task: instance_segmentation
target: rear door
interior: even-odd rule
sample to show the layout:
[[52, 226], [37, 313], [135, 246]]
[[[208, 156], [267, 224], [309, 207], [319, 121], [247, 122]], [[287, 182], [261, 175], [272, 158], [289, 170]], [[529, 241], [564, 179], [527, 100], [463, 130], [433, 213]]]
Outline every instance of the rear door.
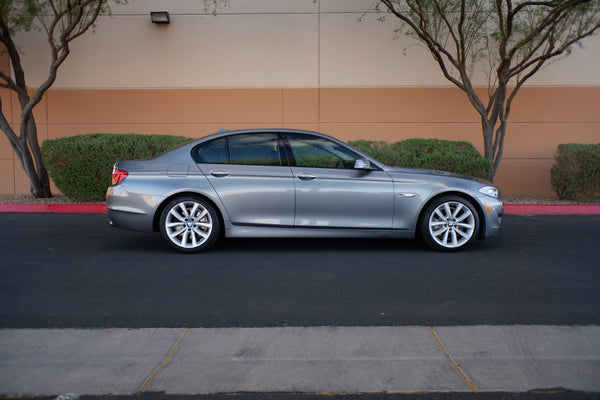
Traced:
[[295, 195], [293, 177], [286, 158], [282, 156], [279, 133], [253, 133], [233, 135], [220, 138], [204, 144], [195, 150], [195, 157], [200, 168], [205, 174], [220, 198], [232, 223], [240, 225], [258, 225], [293, 226]]

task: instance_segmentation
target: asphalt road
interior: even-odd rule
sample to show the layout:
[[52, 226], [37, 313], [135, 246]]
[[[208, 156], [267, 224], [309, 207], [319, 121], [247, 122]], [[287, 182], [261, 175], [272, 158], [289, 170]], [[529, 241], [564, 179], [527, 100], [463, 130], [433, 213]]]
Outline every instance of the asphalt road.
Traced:
[[0, 219], [0, 328], [93, 327], [234, 327], [418, 325], [422, 326], [532, 324], [557, 325], [600, 324], [600, 216], [506, 215], [502, 236], [478, 242], [468, 251], [453, 254], [435, 253], [414, 240], [335, 240], [247, 239], [225, 240], [205, 254], [185, 255], [170, 250], [158, 234], [146, 234], [110, 228], [105, 214], [22, 214], [2, 213]]

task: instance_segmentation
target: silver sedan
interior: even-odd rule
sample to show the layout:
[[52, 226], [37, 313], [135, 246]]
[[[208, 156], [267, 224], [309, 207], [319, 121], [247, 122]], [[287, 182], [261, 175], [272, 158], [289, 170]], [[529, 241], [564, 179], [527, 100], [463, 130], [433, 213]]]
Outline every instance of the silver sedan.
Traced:
[[391, 167], [384, 165], [337, 139], [315, 132], [281, 129], [263, 129], [220, 132], [188, 143], [151, 159], [116, 162], [113, 172], [113, 185], [108, 188], [107, 197], [108, 214], [113, 225], [122, 228], [149, 232], [158, 231], [170, 246], [185, 253], [206, 250], [221, 237], [378, 237], [411, 238], [419, 236], [434, 250], [453, 251], [467, 247], [476, 239], [500, 234], [503, 206], [498, 189], [484, 180], [444, 172]]

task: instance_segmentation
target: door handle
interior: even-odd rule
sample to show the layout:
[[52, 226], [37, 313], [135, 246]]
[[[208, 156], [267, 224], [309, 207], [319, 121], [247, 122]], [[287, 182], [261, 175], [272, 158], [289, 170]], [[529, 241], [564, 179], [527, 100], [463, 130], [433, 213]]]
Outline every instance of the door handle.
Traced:
[[211, 175], [218, 178], [226, 177], [230, 175], [230, 172], [221, 170], [216, 170], [210, 172]]
[[297, 173], [297, 178], [301, 180], [307, 181], [314, 180], [318, 177], [317, 176], [303, 173], [299, 173], [298, 175]]

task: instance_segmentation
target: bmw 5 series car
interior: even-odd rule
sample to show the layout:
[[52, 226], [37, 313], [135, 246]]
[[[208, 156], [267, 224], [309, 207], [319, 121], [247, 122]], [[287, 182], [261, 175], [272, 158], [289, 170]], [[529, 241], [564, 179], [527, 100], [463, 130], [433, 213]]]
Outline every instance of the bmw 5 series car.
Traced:
[[280, 129], [263, 129], [220, 132], [188, 143], [153, 158], [145, 160], [116, 162], [113, 172], [113, 185], [108, 188], [107, 199], [108, 215], [113, 225], [122, 228], [147, 232], [158, 231], [170, 246], [183, 252], [204, 251], [222, 237], [366, 237], [409, 238], [420, 237], [434, 250], [453, 251], [465, 248], [477, 239], [499, 235], [504, 208], [498, 189], [489, 183], [475, 178], [438, 171], [410, 169], [386, 166], [337, 139], [316, 132]]

